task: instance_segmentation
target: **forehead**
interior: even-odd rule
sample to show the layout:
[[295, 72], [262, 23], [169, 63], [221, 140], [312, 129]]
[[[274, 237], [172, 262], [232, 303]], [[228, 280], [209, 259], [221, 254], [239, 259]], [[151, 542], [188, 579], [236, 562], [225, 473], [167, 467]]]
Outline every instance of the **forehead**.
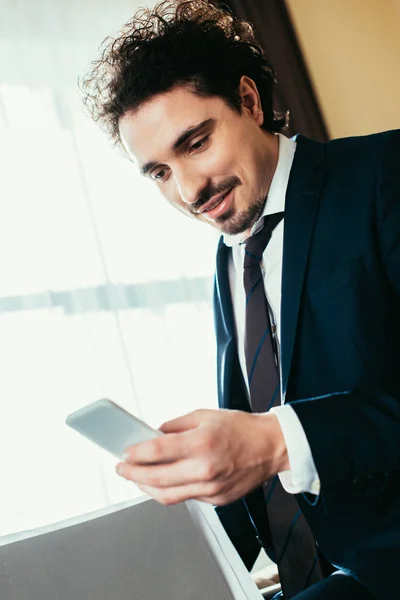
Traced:
[[183, 130], [194, 126], [206, 119], [212, 118], [218, 121], [224, 118], [228, 108], [224, 101], [218, 97], [202, 97], [183, 87], [179, 87], [168, 92], [155, 96], [146, 102], [136, 111], [125, 114], [119, 122], [119, 128], [122, 141], [130, 156], [140, 164], [153, 159], [159, 154], [167, 152]]

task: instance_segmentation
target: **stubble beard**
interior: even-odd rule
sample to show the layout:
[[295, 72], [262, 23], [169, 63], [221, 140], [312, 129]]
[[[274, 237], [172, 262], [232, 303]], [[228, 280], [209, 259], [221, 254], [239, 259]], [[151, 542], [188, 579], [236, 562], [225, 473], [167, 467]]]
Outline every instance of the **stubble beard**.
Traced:
[[262, 197], [250, 206], [235, 213], [233, 208], [228, 211], [216, 219], [215, 222], [218, 228], [223, 234], [230, 235], [236, 235], [244, 232], [250, 229], [254, 225], [261, 215], [265, 204], [265, 197]]

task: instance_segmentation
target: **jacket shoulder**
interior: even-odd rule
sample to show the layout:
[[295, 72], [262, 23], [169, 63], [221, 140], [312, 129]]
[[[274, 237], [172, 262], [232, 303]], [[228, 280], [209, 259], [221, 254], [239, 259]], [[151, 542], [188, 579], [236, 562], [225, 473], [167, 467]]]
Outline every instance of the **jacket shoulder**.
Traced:
[[327, 156], [333, 159], [337, 157], [348, 159], [349, 155], [361, 155], [365, 158], [370, 155], [376, 162], [377, 154], [385, 151], [387, 147], [393, 144], [400, 144], [400, 130], [391, 130], [367, 135], [333, 139], [326, 143]]

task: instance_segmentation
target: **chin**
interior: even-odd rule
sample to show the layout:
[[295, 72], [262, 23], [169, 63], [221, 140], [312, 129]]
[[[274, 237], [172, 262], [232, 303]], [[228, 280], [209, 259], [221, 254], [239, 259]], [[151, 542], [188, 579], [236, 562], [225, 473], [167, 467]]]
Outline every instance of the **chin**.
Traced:
[[262, 211], [264, 205], [264, 201], [261, 206], [259, 203], [237, 213], [231, 211], [229, 215], [228, 213], [222, 218], [217, 221], [215, 225], [223, 234], [232, 235], [237, 235], [248, 231], [258, 219]]

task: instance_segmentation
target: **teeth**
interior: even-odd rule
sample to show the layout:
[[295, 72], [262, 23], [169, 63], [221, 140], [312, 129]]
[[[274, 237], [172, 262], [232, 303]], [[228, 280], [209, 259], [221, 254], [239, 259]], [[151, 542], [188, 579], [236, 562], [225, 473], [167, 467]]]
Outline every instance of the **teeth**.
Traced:
[[206, 212], [210, 211], [217, 207], [225, 198], [228, 194], [230, 190], [224, 194], [214, 205], [206, 210]]

